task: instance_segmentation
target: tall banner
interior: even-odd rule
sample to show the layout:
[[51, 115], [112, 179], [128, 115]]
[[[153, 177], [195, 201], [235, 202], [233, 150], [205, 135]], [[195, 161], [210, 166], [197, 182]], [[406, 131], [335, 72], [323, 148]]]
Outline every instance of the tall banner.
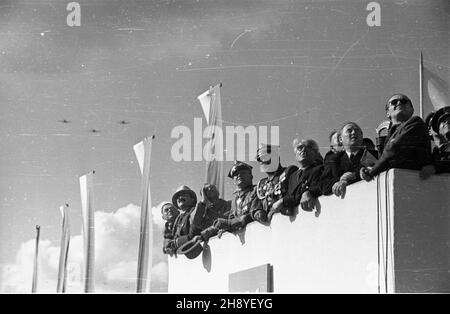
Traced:
[[70, 236], [70, 230], [68, 210], [68, 204], [63, 205], [65, 206], [60, 206], [60, 210], [62, 217], [62, 229], [60, 247], [60, 252], [58, 273], [57, 290], [58, 293], [66, 293], [67, 272], [68, 254], [69, 250]]
[[423, 117], [426, 117], [430, 112], [435, 111], [443, 107], [450, 105], [450, 99], [449, 95], [450, 87], [449, 83], [440, 77], [430, 69], [423, 64], [423, 58], [421, 53], [420, 67], [421, 91], [421, 98]]
[[95, 234], [94, 219], [93, 196], [93, 176], [95, 172], [93, 171], [81, 177], [80, 178], [80, 187], [82, 208], [83, 228], [84, 252], [84, 291], [88, 293], [94, 292], [94, 271], [95, 249]]
[[32, 293], [36, 293], [37, 292], [38, 278], [38, 252], [39, 246], [40, 230], [40, 226], [38, 225], [36, 225], [36, 238], [35, 251], [33, 269], [32, 288]]
[[201, 94], [198, 98], [205, 116], [208, 125], [207, 132], [207, 137], [208, 141], [205, 147], [206, 151], [206, 160], [205, 183], [209, 183], [216, 186], [222, 198], [224, 198], [224, 186], [223, 163], [223, 149], [222, 126], [222, 117], [221, 102], [220, 87], [223, 85], [220, 83]]
[[141, 183], [142, 191], [140, 230], [137, 276], [137, 293], [150, 292], [152, 261], [153, 239], [153, 225], [151, 209], [150, 175], [151, 150], [153, 137], [147, 138], [133, 147], [136, 157], [138, 161], [142, 176]]

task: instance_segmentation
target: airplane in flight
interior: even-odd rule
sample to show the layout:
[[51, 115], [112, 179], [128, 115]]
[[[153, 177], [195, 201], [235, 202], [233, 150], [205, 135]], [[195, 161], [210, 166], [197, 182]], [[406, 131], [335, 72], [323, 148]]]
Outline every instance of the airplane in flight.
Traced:
[[119, 121], [116, 123], [123, 125], [130, 124], [130, 122], [123, 120]]
[[63, 123], [69, 123], [73, 122], [66, 119], [62, 119], [64, 120], [58, 120], [58, 122]]

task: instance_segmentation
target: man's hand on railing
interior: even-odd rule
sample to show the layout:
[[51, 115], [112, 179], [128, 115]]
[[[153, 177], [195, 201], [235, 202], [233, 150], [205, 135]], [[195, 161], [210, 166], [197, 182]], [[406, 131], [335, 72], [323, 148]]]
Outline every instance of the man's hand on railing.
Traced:
[[313, 210], [315, 206], [316, 198], [312, 197], [311, 193], [309, 191], [305, 191], [302, 195], [300, 202], [300, 205], [303, 210], [307, 211], [311, 211]]
[[332, 190], [333, 194], [334, 194], [338, 197], [344, 198], [345, 196], [346, 190], [346, 186], [349, 184], [345, 181], [338, 181], [333, 185]]

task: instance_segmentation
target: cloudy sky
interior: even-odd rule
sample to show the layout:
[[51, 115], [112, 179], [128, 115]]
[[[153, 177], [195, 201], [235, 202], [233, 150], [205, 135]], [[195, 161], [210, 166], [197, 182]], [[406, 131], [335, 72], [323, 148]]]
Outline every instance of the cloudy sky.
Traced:
[[[203, 116], [196, 97], [216, 83], [222, 82], [222, 104], [224, 125], [279, 126], [282, 160], [285, 165], [295, 163], [290, 144], [295, 136], [316, 138], [326, 153], [328, 132], [348, 120], [358, 121], [367, 136], [374, 138], [374, 129], [384, 118], [384, 102], [393, 93], [398, 91], [409, 94], [418, 112], [419, 94], [418, 61], [422, 50], [427, 69], [445, 81], [450, 82], [449, 27], [450, 4], [447, 0], [417, 1], [403, 0], [381, 1], [381, 27], [369, 27], [366, 22], [368, 1], [357, 0], [273, 1], [147, 1], [89, 0], [81, 1], [81, 27], [69, 27], [66, 22], [68, 0], [0, 0], [0, 292], [30, 292], [35, 225], [41, 225], [41, 269], [40, 292], [55, 291], [61, 219], [58, 207], [69, 202], [73, 236], [70, 251], [70, 291], [80, 292], [80, 274], [82, 255], [79, 177], [93, 169], [97, 172], [94, 179], [97, 245], [96, 286], [98, 291], [135, 291], [140, 196], [140, 173], [132, 147], [146, 136], [156, 134], [152, 152], [151, 179], [153, 206], [170, 199], [177, 186], [186, 184], [198, 191], [204, 176], [204, 162], [176, 162], [171, 159], [171, 147], [177, 141], [170, 136], [173, 127], [184, 125], [193, 130], [193, 118]], [[153, 259], [154, 291], [167, 290], [167, 261], [160, 253], [160, 228], [155, 225], [156, 253]], [[225, 199], [230, 197], [233, 185], [227, 181]], [[66, 118], [70, 123], [57, 122]]]

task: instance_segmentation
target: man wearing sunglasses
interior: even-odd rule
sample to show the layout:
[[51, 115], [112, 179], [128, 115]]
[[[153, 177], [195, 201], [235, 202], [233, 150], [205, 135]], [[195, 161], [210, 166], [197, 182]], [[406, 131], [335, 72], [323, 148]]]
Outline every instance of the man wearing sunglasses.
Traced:
[[424, 122], [419, 116], [413, 116], [414, 110], [411, 100], [405, 95], [401, 94], [395, 94], [389, 98], [385, 108], [387, 117], [392, 123], [385, 141], [384, 149], [379, 159], [373, 167], [366, 167], [361, 169], [360, 174], [363, 179], [367, 181], [372, 180], [375, 176], [384, 171], [391, 168], [397, 168], [419, 170], [424, 166], [431, 163], [431, 155], [428, 131]]
[[[280, 162], [279, 146], [275, 145], [261, 144], [257, 151], [257, 155], [256, 158], [260, 166], [260, 171], [268, 175], [257, 183], [257, 194], [263, 206], [263, 210], [254, 213], [254, 219], [262, 223], [263, 223], [270, 219], [274, 211], [280, 212], [285, 215], [292, 215], [293, 211], [293, 207], [284, 207], [279, 201], [287, 192], [289, 180], [290, 176], [299, 168], [293, 165], [288, 167], [283, 167]], [[277, 204], [275, 209], [273, 208], [274, 204]]]
[[436, 146], [434, 147], [432, 155], [433, 159], [433, 163], [422, 168], [420, 175], [421, 178], [425, 179], [434, 174], [445, 173], [450, 173], [450, 105], [437, 110], [429, 120], [429, 124], [431, 129], [430, 132], [434, 134], [433, 138]]

